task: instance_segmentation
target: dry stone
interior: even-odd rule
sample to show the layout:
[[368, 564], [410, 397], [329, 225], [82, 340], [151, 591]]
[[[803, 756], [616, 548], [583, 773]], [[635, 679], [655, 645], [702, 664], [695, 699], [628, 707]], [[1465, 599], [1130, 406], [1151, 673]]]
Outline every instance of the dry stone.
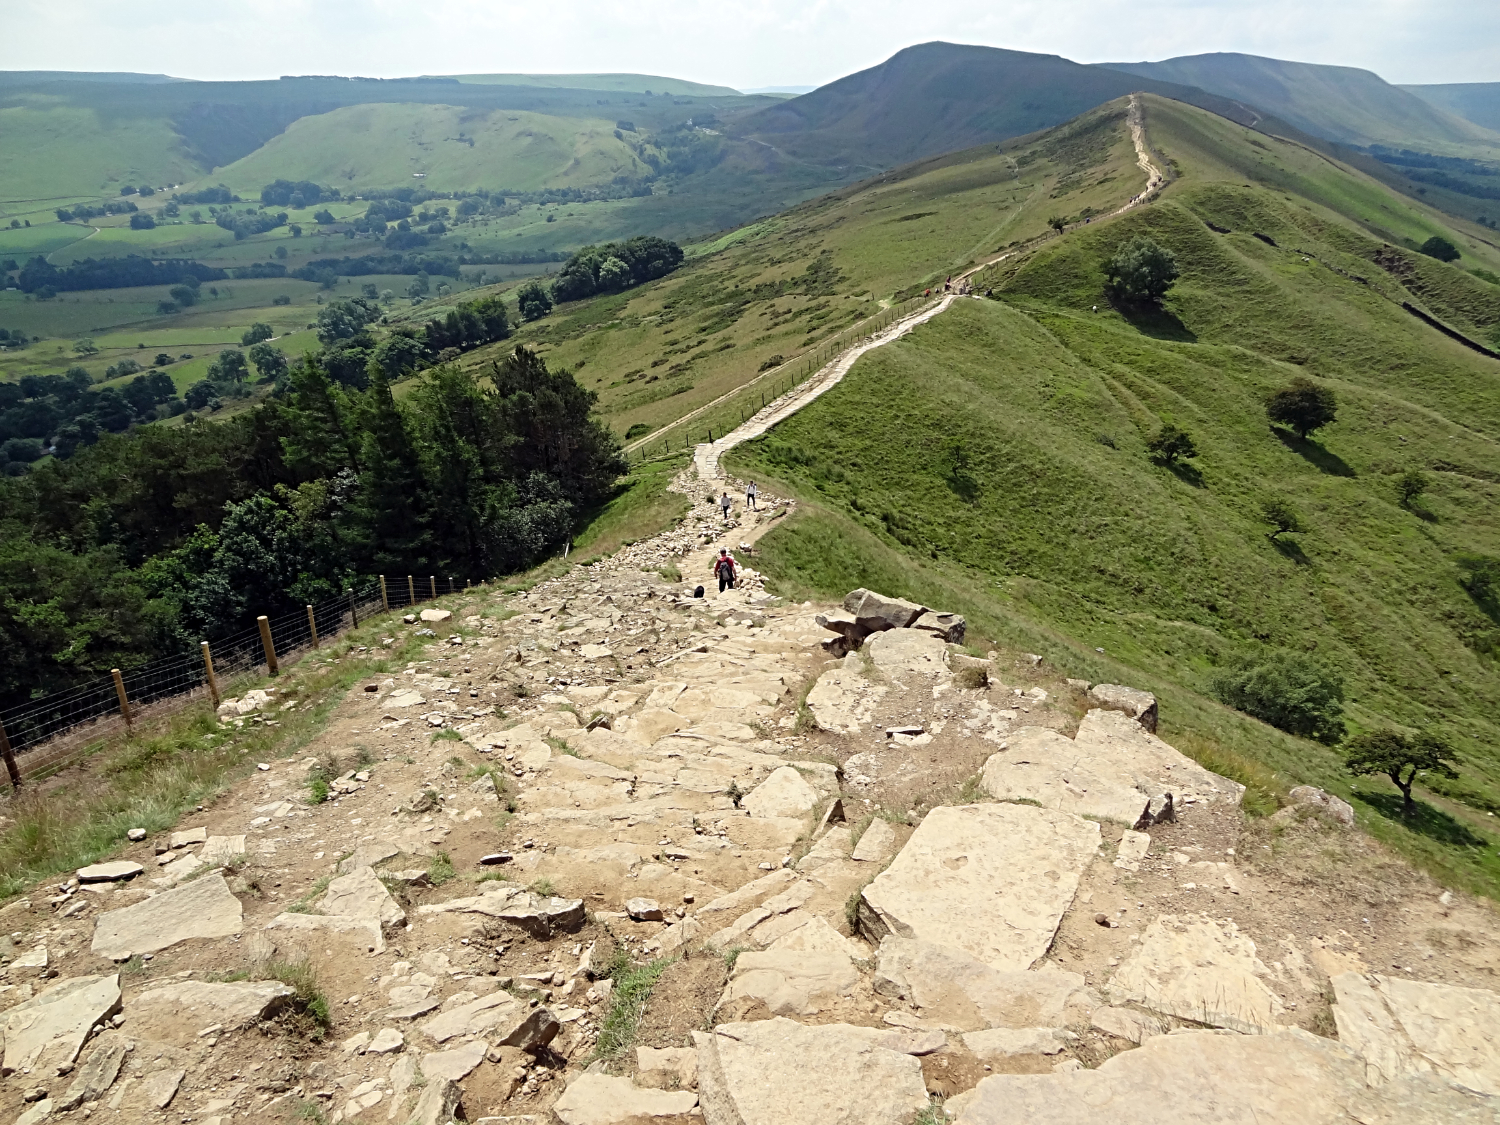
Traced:
[[169, 1105], [175, 1096], [186, 1074], [184, 1070], [169, 1070], [154, 1071], [142, 1080], [142, 1097], [152, 1108], [163, 1109]]
[[894, 630], [878, 634], [870, 639], [865, 650], [880, 671], [894, 677], [912, 674], [927, 676], [945, 675], [948, 671], [948, 651], [943, 641], [931, 633], [912, 630]]
[[196, 844], [206, 843], [207, 837], [207, 830], [205, 826], [191, 829], [173, 832], [169, 839], [169, 845], [171, 849], [179, 849]]
[[872, 632], [907, 628], [926, 611], [926, 607], [898, 598], [892, 598], [861, 588], [850, 592], [843, 600], [843, 607], [865, 631]]
[[130, 1033], [135, 1037], [187, 1045], [207, 1026], [220, 1025], [227, 1030], [244, 1028], [273, 1015], [295, 994], [293, 989], [278, 981], [219, 983], [187, 980], [164, 985], [147, 990], [131, 1000], [128, 1011]]
[[992, 1062], [1020, 1055], [1053, 1055], [1061, 1052], [1065, 1045], [1052, 1028], [1029, 1027], [1025, 1028], [997, 1028], [965, 1033], [962, 1037], [965, 1046], [983, 1062]]
[[794, 767], [782, 766], [775, 770], [759, 785], [742, 799], [741, 806], [754, 817], [767, 818], [799, 818], [811, 812], [818, 802], [817, 793]]
[[878, 1045], [885, 1032], [842, 1024], [806, 1026], [781, 1017], [757, 1022], [723, 1024], [708, 1033], [694, 1033], [699, 1051], [699, 1095], [706, 1125], [906, 1125], [929, 1104], [920, 1064], [913, 1056]]
[[933, 633], [946, 643], [962, 644], [966, 634], [966, 621], [961, 615], [950, 613], [929, 611], [919, 616], [909, 628]]
[[859, 980], [859, 973], [846, 953], [781, 949], [764, 952], [743, 952], [736, 960], [729, 984], [719, 1006], [719, 1010], [747, 1014], [757, 1002], [774, 1015], [807, 1015], [830, 1009], [840, 997], [849, 995]]
[[1148, 853], [1152, 838], [1146, 833], [1127, 829], [1123, 833], [1116, 858], [1113, 865], [1124, 870], [1135, 871], [1139, 869], [1139, 863]]
[[1374, 975], [1368, 978], [1352, 972], [1333, 977], [1336, 1002], [1333, 1009], [1340, 1042], [1366, 1060], [1375, 1081], [1388, 1081], [1429, 1069], [1449, 1081], [1480, 1094], [1500, 1097], [1500, 995], [1488, 990]]
[[853, 859], [860, 862], [881, 863], [888, 859], [895, 849], [895, 833], [890, 823], [878, 817], [872, 821], [861, 835], [852, 855]]
[[1204, 917], [1164, 915], [1150, 922], [1135, 952], [1119, 967], [1107, 986], [1114, 1003], [1136, 1002], [1154, 1011], [1205, 1024], [1250, 1033], [1275, 1029], [1282, 1011], [1281, 1001], [1261, 979], [1268, 972], [1257, 957], [1254, 943], [1231, 923], [1219, 923]]
[[0, 1074], [10, 1075], [20, 1072], [36, 1079], [64, 1073], [73, 1066], [82, 1046], [92, 1029], [119, 1010], [121, 997], [118, 973], [104, 976], [84, 976], [63, 980], [30, 999], [13, 1006], [3, 1013], [4, 1053]]
[[1347, 802], [1319, 788], [1311, 786], [1296, 786], [1290, 790], [1288, 795], [1293, 804], [1313, 808], [1346, 827], [1353, 827], [1355, 822], [1353, 807]]
[[221, 875], [211, 874], [132, 905], [105, 913], [97, 920], [91, 948], [95, 955], [122, 962], [139, 953], [155, 952], [194, 938], [210, 939], [238, 934], [242, 930], [243, 908]]
[[370, 919], [385, 927], [404, 924], [406, 920], [405, 913], [370, 866], [363, 866], [331, 881], [318, 907], [325, 915]]
[[338, 875], [346, 875], [362, 867], [373, 867], [399, 854], [400, 849], [391, 843], [362, 843], [353, 853], [339, 862], [337, 869]]
[[426, 1083], [405, 1125], [447, 1125], [454, 1120], [462, 1104], [463, 1090], [457, 1083], [445, 1078], [439, 1078]]
[[76, 873], [80, 883], [94, 883], [126, 880], [142, 873], [144, 869], [140, 863], [129, 861], [113, 861], [79, 868]]
[[451, 619], [452, 615], [451, 611], [441, 609], [429, 608], [421, 611], [420, 618], [423, 622], [434, 623], [444, 622]]
[[1373, 1089], [1366, 1084], [1363, 1063], [1340, 1044], [1297, 1029], [1283, 1029], [1271, 1034], [1246, 1036], [1212, 1031], [1186, 1031], [1149, 1038], [1141, 1047], [1115, 1055], [1096, 1068], [1049, 1074], [999, 1074], [983, 1079], [971, 1093], [948, 1102], [958, 1125], [1093, 1125], [1160, 1125], [1165, 1116], [1184, 1125], [1451, 1125], [1493, 1125], [1494, 1106], [1450, 1088], [1417, 1079]]
[[347, 916], [312, 915], [294, 912], [286, 912], [276, 916], [265, 928], [270, 929], [280, 929], [337, 936], [352, 941], [369, 952], [377, 954], [385, 952], [385, 945], [382, 927], [378, 919]]
[[697, 1051], [691, 1048], [664, 1048], [636, 1047], [637, 1071], [636, 1082], [640, 1085], [658, 1089], [691, 1089], [697, 1085]]
[[1025, 970], [1045, 953], [1099, 842], [1099, 825], [1075, 816], [1025, 805], [988, 804], [932, 809], [892, 863], [862, 893], [859, 906], [860, 929], [874, 941], [891, 934], [960, 949], [999, 971]]
[[[861, 671], [846, 664], [822, 673], [806, 697], [806, 703], [820, 729], [835, 733], [858, 733], [870, 719], [875, 705], [888, 689], [884, 685], [874, 684], [865, 678]], [[852, 656], [847, 659], [859, 659]]]
[[418, 908], [418, 914], [424, 916], [448, 912], [459, 912], [480, 914], [521, 929], [534, 937], [544, 940], [556, 932], [575, 932], [583, 926], [586, 916], [582, 900], [539, 896], [513, 887], [502, 887], [486, 891], [482, 895], [433, 904], [424, 904]]
[[131, 1046], [128, 1040], [114, 1032], [105, 1032], [98, 1037], [84, 1062], [77, 1072], [66, 1094], [57, 1101], [57, 1108], [62, 1111], [71, 1110], [86, 1102], [95, 1101], [108, 1091], [118, 1076], [122, 1063]]
[[1090, 755], [1085, 747], [1049, 728], [1027, 727], [1008, 736], [1005, 749], [986, 760], [980, 781], [986, 793], [1000, 801], [1034, 801], [1047, 808], [1134, 825], [1149, 795], [1138, 788], [1134, 776], [1118, 763]]
[[551, 1109], [565, 1125], [623, 1125], [688, 1114], [697, 1104], [699, 1096], [689, 1091], [668, 1091], [638, 1088], [630, 1079], [585, 1072], [572, 1082]]
[[1165, 1033], [1168, 1029], [1165, 1021], [1153, 1015], [1126, 1008], [1107, 1006], [1095, 1009], [1091, 1015], [1091, 1022], [1093, 1027], [1110, 1035], [1139, 1044], [1151, 1036]]
[[1118, 685], [1100, 683], [1088, 689], [1088, 700], [1094, 707], [1121, 712], [1134, 719], [1148, 732], [1155, 733], [1158, 723], [1158, 704], [1155, 696], [1151, 693]]
[[483, 1041], [475, 1041], [447, 1051], [429, 1053], [423, 1056], [421, 1064], [422, 1074], [429, 1078], [444, 1078], [459, 1083], [484, 1061], [487, 1048]]
[[877, 993], [912, 1003], [926, 1021], [962, 1031], [999, 1027], [1015, 1028], [1081, 1026], [1098, 1003], [1087, 989], [1084, 977], [1049, 964], [1033, 971], [1000, 971], [955, 948], [888, 935], [879, 947], [874, 985]]

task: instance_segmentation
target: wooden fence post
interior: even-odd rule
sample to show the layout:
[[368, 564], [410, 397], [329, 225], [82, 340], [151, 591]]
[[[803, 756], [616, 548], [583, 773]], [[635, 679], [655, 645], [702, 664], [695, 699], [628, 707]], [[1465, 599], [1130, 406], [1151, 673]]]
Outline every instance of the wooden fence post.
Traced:
[[408, 591], [409, 605], [415, 605], [414, 581], [413, 576], [408, 575]]
[[216, 710], [221, 702], [221, 697], [212, 660], [209, 643], [205, 641], [200, 646], [205, 669], [207, 683]]
[[429, 576], [430, 586], [430, 591], [432, 599], [436, 599], [438, 597], [435, 576]]
[[279, 675], [279, 664], [273, 642], [268, 617], [263, 615], [256, 618], [270, 675], [275, 676]]
[[383, 610], [388, 613], [390, 608], [388, 597], [386, 580], [384, 575], [380, 575], [379, 580]]
[[357, 627], [359, 624], [357, 613], [357, 601], [355, 593], [351, 588], [349, 595], [349, 601], [352, 623], [352, 627]]
[[13, 751], [3, 724], [0, 721], [0, 756], [4, 762], [13, 791], [18, 791], [22, 786], [22, 780]]
[[122, 676], [119, 669], [112, 669], [112, 676], [117, 695], [120, 710], [125, 720], [128, 733], [131, 729], [133, 721]]
[[312, 645], [315, 649], [320, 647], [319, 638], [316, 625], [314, 607], [310, 604], [306, 606]]

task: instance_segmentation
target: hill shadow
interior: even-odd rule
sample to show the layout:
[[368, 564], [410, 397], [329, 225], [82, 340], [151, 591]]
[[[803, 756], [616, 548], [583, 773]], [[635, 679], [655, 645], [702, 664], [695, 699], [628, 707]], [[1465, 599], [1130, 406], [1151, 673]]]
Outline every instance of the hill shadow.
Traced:
[[1352, 796], [1380, 815], [1393, 822], [1401, 824], [1412, 831], [1446, 845], [1461, 846], [1487, 846], [1489, 842], [1452, 816], [1420, 800], [1416, 801], [1414, 814], [1410, 818], [1403, 816], [1401, 795], [1392, 793], [1376, 793], [1354, 790]]
[[1206, 487], [1203, 475], [1197, 467], [1189, 463], [1181, 461], [1175, 461], [1164, 466], [1180, 480], [1193, 487], [1201, 489]]
[[1318, 443], [1301, 437], [1291, 431], [1273, 425], [1272, 432], [1285, 447], [1307, 460], [1328, 475], [1353, 478], [1358, 474], [1341, 458]]
[[1142, 334], [1157, 339], [1179, 342], [1196, 343], [1198, 338], [1176, 315], [1161, 306], [1153, 304], [1138, 304], [1115, 299], [1110, 303], [1129, 324]]

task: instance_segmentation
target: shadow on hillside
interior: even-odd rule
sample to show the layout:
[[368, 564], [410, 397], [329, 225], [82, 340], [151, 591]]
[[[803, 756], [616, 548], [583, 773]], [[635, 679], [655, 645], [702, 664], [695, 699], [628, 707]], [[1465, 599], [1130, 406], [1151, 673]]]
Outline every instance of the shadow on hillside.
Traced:
[[1311, 565], [1311, 561], [1305, 554], [1299, 544], [1294, 541], [1277, 538], [1270, 540], [1275, 549], [1283, 556], [1296, 564], [1306, 566]]
[[1328, 475], [1353, 478], [1357, 475], [1353, 469], [1344, 460], [1315, 441], [1302, 438], [1291, 431], [1273, 425], [1272, 432], [1290, 451], [1298, 454]]
[[1160, 460], [1157, 463], [1168, 469], [1175, 476], [1184, 483], [1196, 488], [1202, 489], [1206, 487], [1202, 473], [1192, 464], [1181, 461], [1175, 461], [1163, 464]]
[[1439, 522], [1438, 516], [1423, 505], [1415, 501], [1401, 503], [1403, 509], [1427, 523], [1435, 523]]
[[1138, 304], [1115, 300], [1111, 304], [1130, 325], [1143, 334], [1153, 338], [1178, 342], [1197, 342], [1197, 336], [1174, 314], [1161, 306], [1153, 304]]
[[1401, 824], [1412, 831], [1441, 843], [1454, 846], [1486, 846], [1489, 842], [1452, 816], [1420, 800], [1416, 801], [1414, 813], [1410, 818], [1403, 816], [1401, 795], [1393, 793], [1373, 793], [1354, 789], [1352, 796], [1386, 819]]

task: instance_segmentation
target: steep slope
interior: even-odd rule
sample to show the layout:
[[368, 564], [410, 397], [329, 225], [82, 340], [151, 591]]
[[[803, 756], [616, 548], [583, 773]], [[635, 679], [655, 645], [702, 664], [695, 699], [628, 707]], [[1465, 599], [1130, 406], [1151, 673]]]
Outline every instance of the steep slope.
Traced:
[[[903, 49], [885, 62], [775, 106], [737, 116], [730, 127], [739, 134], [773, 146], [795, 158], [829, 166], [887, 167], [933, 155], [1023, 135], [1062, 123], [1092, 107], [1142, 88], [1193, 101], [1207, 101], [1206, 96], [1171, 83], [1077, 64], [1057, 56], [935, 42]], [[1214, 98], [1216, 111], [1234, 113], [1236, 109]]]
[[[1492, 604], [1463, 586], [1465, 555], [1500, 558], [1500, 363], [1444, 336], [1403, 308], [1404, 301], [1472, 337], [1498, 342], [1500, 289], [1369, 234], [1370, 210], [1401, 232], [1441, 229], [1434, 215], [1313, 153], [1175, 103], [1146, 98], [1148, 136], [1179, 176], [1152, 206], [1078, 229], [979, 277], [1001, 300], [964, 300], [902, 341], [871, 353], [820, 400], [729, 458], [736, 474], [779, 483], [817, 508], [763, 541], [764, 567], [791, 594], [866, 585], [961, 610], [991, 636], [1030, 645], [1073, 675], [1147, 683], [1164, 696], [1163, 729], [1207, 755], [1247, 756], [1275, 770], [1282, 785], [1308, 781], [1351, 795], [1409, 853], [1469, 885], [1500, 886], [1488, 812], [1500, 808], [1500, 671], [1493, 657], [1500, 635]], [[1404, 825], [1385, 785], [1350, 785], [1337, 750], [1292, 737], [1212, 703], [1207, 690], [1219, 666], [1261, 644], [1317, 653], [1345, 677], [1352, 729], [1394, 724], [1439, 730], [1457, 746], [1462, 780], [1434, 781], [1420, 820]], [[1184, 276], [1158, 313], [1110, 306], [1101, 263], [1134, 235], [1149, 235], [1176, 253]], [[1338, 422], [1307, 441], [1267, 424], [1262, 398], [1301, 373], [1335, 390]], [[1151, 463], [1144, 443], [1167, 421], [1189, 430], [1201, 454], [1176, 472]], [[1282, 498], [1300, 513], [1306, 532], [1271, 542], [1260, 513], [1266, 499]], [[1403, 507], [1395, 481], [1411, 468], [1426, 475], [1428, 493]]]
[[1488, 130], [1500, 131], [1500, 83], [1487, 83], [1434, 84], [1428, 85], [1404, 85], [1400, 88], [1449, 113], [1457, 115]]
[[590, 186], [621, 178], [635, 180], [652, 173], [631, 148], [615, 136], [615, 121], [502, 110], [476, 111], [457, 106], [372, 103], [301, 118], [252, 154], [213, 175], [241, 192], [253, 192], [277, 177], [323, 183], [350, 190], [409, 184], [420, 174], [422, 185], [437, 191], [470, 190], [481, 187], [529, 191], [545, 187]]
[[1387, 82], [1374, 73], [1356, 68], [1301, 63], [1236, 53], [1211, 53], [1151, 62], [1102, 64], [1109, 69], [1162, 81], [1195, 86], [1279, 117], [1315, 136], [1353, 145], [1392, 144], [1426, 148], [1435, 145], [1500, 147], [1500, 135]]

